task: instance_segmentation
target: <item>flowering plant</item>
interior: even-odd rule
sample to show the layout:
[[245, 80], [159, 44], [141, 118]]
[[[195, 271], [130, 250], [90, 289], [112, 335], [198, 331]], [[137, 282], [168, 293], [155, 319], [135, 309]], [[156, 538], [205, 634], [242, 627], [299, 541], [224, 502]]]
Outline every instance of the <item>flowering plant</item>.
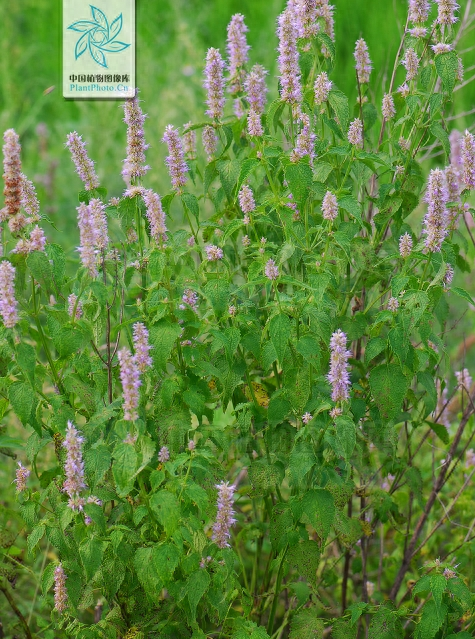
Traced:
[[[228, 62], [212, 47], [205, 62], [206, 121], [179, 129], [170, 124], [163, 134], [172, 191], [162, 196], [147, 188], [145, 120], [138, 95], [124, 104], [128, 149], [122, 173], [127, 188], [121, 197], [107, 198], [81, 136], [72, 131], [66, 142], [83, 185], [78, 208], [79, 263], [45, 238], [33, 185], [21, 172], [19, 137], [10, 128], [4, 136], [3, 258], [0, 265], [2, 412], [12, 411], [31, 432], [18, 465], [16, 484], [20, 512], [29, 529], [28, 552], [35, 553], [45, 538], [58, 559], [45, 564], [40, 584], [53, 609], [54, 634], [81, 638], [184, 637], [277, 638], [414, 638], [469, 637], [474, 629], [471, 592], [451, 559], [461, 553], [463, 568], [471, 559], [472, 521], [458, 505], [473, 475], [473, 383], [466, 368], [449, 380], [450, 360], [445, 345], [452, 299], [474, 303], [469, 293], [451, 282], [457, 273], [468, 271], [466, 231], [472, 242], [470, 192], [475, 189], [475, 140], [473, 134], [447, 130], [447, 115], [456, 83], [462, 83], [462, 63], [454, 48], [469, 23], [468, 13], [456, 31], [458, 5], [451, 0], [438, 0], [433, 23], [428, 28], [430, 2], [411, 0], [399, 53], [381, 105], [372, 104], [370, 48], [361, 38], [355, 48], [358, 101], [354, 107], [330, 79], [335, 62], [333, 7], [323, 0], [290, 0], [278, 20], [279, 98], [266, 107], [267, 71], [258, 64], [250, 67], [244, 17], [234, 15], [228, 29]], [[449, 543], [446, 523], [453, 514], [469, 530], [461, 543]], [[446, 160], [424, 177], [420, 158], [440, 149]], [[196, 131], [201, 131], [206, 161], [196, 151]], [[405, 82], [395, 88], [398, 65], [405, 67]], [[26, 636], [33, 636], [25, 616], [16, 608]], [[233, 116], [226, 111], [226, 90], [233, 96]]]

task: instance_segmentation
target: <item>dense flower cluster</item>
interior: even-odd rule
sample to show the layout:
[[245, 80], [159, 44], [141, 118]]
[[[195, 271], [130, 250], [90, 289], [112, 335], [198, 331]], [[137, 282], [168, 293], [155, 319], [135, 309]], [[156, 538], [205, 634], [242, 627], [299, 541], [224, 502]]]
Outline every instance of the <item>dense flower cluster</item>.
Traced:
[[86, 487], [84, 479], [84, 465], [82, 453], [82, 445], [84, 441], [71, 421], [68, 421], [65, 440], [62, 445], [66, 448], [67, 454], [64, 468], [66, 478], [63, 484], [63, 489], [69, 497], [68, 506], [75, 511], [82, 510], [85, 502], [80, 494]]
[[171, 125], [167, 125], [162, 141], [167, 144], [169, 154], [165, 161], [168, 167], [173, 189], [180, 194], [187, 181], [188, 166], [186, 162], [183, 145], [178, 129]]
[[299, 55], [297, 47], [298, 30], [296, 24], [293, 13], [289, 7], [279, 16], [277, 33], [279, 40], [279, 44], [278, 48], [279, 54], [278, 61], [281, 90], [280, 96], [283, 101], [295, 104], [301, 102], [302, 96], [301, 78], [299, 64]]
[[88, 156], [86, 149], [85, 142], [82, 141], [82, 138], [75, 130], [67, 135], [67, 140], [66, 145], [69, 149], [71, 153], [71, 156], [77, 172], [83, 183], [86, 190], [90, 191], [99, 187], [99, 180], [95, 172], [94, 163]]
[[331, 221], [335, 220], [338, 215], [338, 204], [336, 196], [330, 191], [327, 191], [323, 199], [322, 204], [322, 214], [324, 219]]
[[136, 322], [133, 326], [133, 341], [135, 353], [135, 362], [140, 372], [143, 372], [152, 365], [152, 359], [149, 354], [149, 351], [153, 348], [149, 343], [149, 334], [147, 329], [142, 322]]
[[249, 30], [244, 22], [244, 16], [241, 14], [234, 14], [227, 28], [227, 49], [229, 61], [228, 67], [230, 76], [230, 91], [233, 95], [243, 90], [243, 79], [245, 75], [244, 66], [248, 59], [248, 51], [250, 47], [247, 43], [245, 33]]
[[223, 482], [216, 486], [218, 490], [217, 509], [217, 514], [216, 521], [213, 527], [212, 539], [219, 548], [229, 547], [230, 531], [231, 526], [235, 523], [233, 505], [233, 495], [235, 490], [235, 486], [231, 485], [227, 482]]
[[339, 329], [333, 333], [330, 342], [331, 357], [330, 360], [330, 370], [327, 378], [332, 386], [332, 400], [336, 402], [348, 399], [349, 395], [350, 381], [348, 367], [348, 359], [351, 355], [351, 351], [347, 350], [347, 338], [345, 333]]
[[249, 213], [255, 210], [256, 206], [252, 189], [248, 185], [244, 184], [241, 188], [238, 195], [239, 204], [243, 213]]
[[59, 563], [54, 571], [54, 598], [55, 608], [59, 613], [63, 613], [67, 607], [68, 597], [66, 585], [66, 580], [67, 578], [63, 568], [62, 563]]
[[211, 118], [219, 120], [223, 116], [225, 103], [224, 90], [225, 82], [223, 72], [224, 74], [225, 63], [221, 56], [220, 51], [214, 48], [210, 48], [207, 53], [205, 69], [205, 79], [204, 86], [207, 92], [207, 98], [206, 102], [208, 106], [208, 110], [206, 112]]
[[383, 116], [386, 121], [391, 120], [395, 116], [396, 112], [393, 98], [391, 94], [384, 94], [382, 104], [382, 112]]
[[427, 249], [432, 252], [439, 252], [448, 231], [448, 214], [446, 206], [449, 196], [444, 172], [438, 168], [430, 171], [425, 199], [428, 205], [428, 210], [424, 220], [424, 228], [423, 232], [426, 236], [425, 243]]
[[364, 39], [359, 39], [356, 44], [354, 55], [356, 63], [356, 69], [358, 80], [361, 84], [368, 83], [369, 81], [370, 74], [372, 70], [372, 64], [369, 56], [368, 47]]
[[0, 212], [0, 221], [4, 220], [19, 213], [20, 209], [22, 194], [21, 163], [20, 154], [21, 148], [18, 134], [12, 129], [7, 129], [4, 134], [3, 158], [4, 202], [4, 207]]
[[150, 232], [151, 236], [157, 244], [164, 244], [167, 240], [167, 232], [165, 212], [164, 212], [161, 201], [160, 196], [150, 189], [143, 191], [143, 198], [146, 208], [146, 213], [150, 228]]
[[16, 476], [15, 481], [17, 493], [26, 490], [26, 482], [31, 472], [31, 471], [23, 466], [19, 460], [18, 462], [16, 472]]
[[147, 115], [143, 113], [140, 107], [137, 89], [135, 97], [126, 100], [123, 106], [124, 110], [124, 121], [127, 125], [127, 147], [122, 174], [125, 181], [128, 184], [144, 176], [150, 170], [149, 166], [145, 164], [145, 151], [150, 147], [145, 141], [143, 125]]
[[139, 367], [135, 359], [128, 348], [124, 347], [117, 352], [120, 368], [120, 377], [123, 389], [124, 411], [124, 420], [130, 421], [134, 421], [138, 419], [139, 389], [141, 384]]
[[10, 262], [5, 260], [0, 263], [0, 314], [2, 317], [5, 327], [12, 328], [19, 320], [17, 309], [18, 303], [15, 297], [14, 285], [15, 275], [15, 269]]
[[314, 90], [315, 104], [320, 105], [328, 100], [329, 93], [332, 87], [332, 82], [328, 78], [327, 72], [323, 72], [317, 76], [314, 85]]

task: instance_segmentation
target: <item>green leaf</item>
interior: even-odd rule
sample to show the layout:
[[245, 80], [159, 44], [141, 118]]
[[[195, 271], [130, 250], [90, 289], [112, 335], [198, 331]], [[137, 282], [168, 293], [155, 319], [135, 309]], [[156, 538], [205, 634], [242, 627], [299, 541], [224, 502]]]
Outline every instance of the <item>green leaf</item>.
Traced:
[[475, 306], [475, 302], [469, 293], [463, 289], [458, 287], [452, 287], [451, 286], [450, 291], [456, 294], [470, 303], [470, 304]]
[[134, 481], [133, 477], [137, 466], [137, 454], [133, 445], [120, 442], [115, 446], [113, 454], [114, 460], [112, 467], [113, 474], [117, 488], [117, 492], [120, 497], [124, 497], [130, 493], [134, 485]]
[[324, 489], [314, 489], [307, 492], [304, 496], [302, 502], [302, 506], [303, 512], [308, 522], [312, 525], [320, 539], [320, 545], [322, 548], [328, 535], [335, 516], [335, 507], [333, 497], [330, 492]]
[[458, 64], [458, 59], [455, 51], [441, 54], [435, 56], [435, 66], [438, 74], [442, 80], [443, 87], [447, 92], [451, 93], [455, 86]]
[[288, 317], [284, 314], [280, 314], [275, 316], [270, 320], [269, 331], [271, 341], [274, 346], [280, 364], [282, 364], [287, 346], [288, 341], [291, 333], [291, 323]]
[[289, 467], [292, 483], [295, 487], [299, 485], [317, 461], [313, 447], [309, 442], [299, 440], [296, 443], [290, 454]]
[[232, 160], [218, 161], [216, 167], [220, 177], [221, 183], [228, 200], [232, 199], [233, 191], [241, 171], [241, 161], [236, 159]]
[[166, 259], [165, 254], [161, 251], [154, 249], [149, 256], [148, 268], [151, 278], [154, 283], [159, 283], [162, 279], [164, 269], [166, 265]]
[[400, 621], [398, 617], [397, 611], [393, 611], [389, 607], [382, 605], [373, 617], [370, 624], [368, 637], [371, 639], [398, 639], [403, 636], [403, 629]]
[[323, 621], [318, 618], [319, 614], [319, 610], [315, 605], [314, 607], [301, 609], [293, 618], [291, 623], [290, 630], [289, 639], [323, 639], [324, 625]]
[[301, 205], [304, 203], [309, 196], [313, 178], [310, 166], [301, 162], [297, 164], [289, 164], [285, 170], [285, 178], [295, 201]]
[[316, 587], [317, 583], [317, 571], [320, 561], [321, 554], [319, 545], [313, 540], [301, 541], [296, 545], [289, 548], [286, 558], [290, 565], [295, 566], [299, 575], [303, 576], [312, 586]]
[[76, 327], [64, 327], [52, 336], [55, 347], [62, 358], [66, 358], [80, 349], [84, 347], [89, 340], [88, 334]]
[[337, 118], [340, 126], [345, 133], [348, 126], [349, 116], [349, 102], [347, 97], [344, 93], [337, 89], [331, 89], [328, 95], [328, 101], [330, 105], [334, 111]]
[[335, 439], [338, 444], [337, 448], [335, 452], [346, 460], [348, 461], [352, 454], [356, 444], [356, 427], [352, 420], [347, 416], [340, 416], [335, 419], [336, 434]]
[[199, 204], [198, 200], [195, 195], [186, 192], [181, 194], [181, 199], [183, 204], [189, 212], [193, 214], [199, 223]]
[[273, 101], [270, 105], [266, 115], [266, 122], [267, 128], [271, 131], [272, 127], [277, 131], [278, 122], [286, 103], [279, 99]]
[[445, 153], [448, 158], [450, 155], [450, 147], [449, 136], [445, 130], [439, 122], [434, 122], [430, 128], [431, 133], [440, 141], [443, 147]]
[[23, 439], [19, 438], [15, 438], [5, 435], [0, 435], [0, 449], [3, 448], [7, 449], [12, 448], [22, 448], [25, 443]]
[[149, 328], [149, 336], [150, 342], [153, 346], [151, 354], [155, 367], [158, 371], [164, 370], [170, 358], [171, 353], [176, 341], [180, 335], [181, 329], [178, 324], [172, 324], [165, 320], [161, 320]]
[[34, 386], [34, 382], [36, 361], [36, 352], [34, 348], [29, 344], [23, 342], [19, 344], [17, 351], [17, 357], [16, 357], [18, 365], [20, 368], [26, 375], [32, 386]]
[[409, 381], [397, 364], [383, 364], [372, 370], [370, 376], [370, 386], [373, 397], [381, 413], [383, 419], [390, 420], [394, 418], [401, 410], [402, 404], [409, 386]]
[[447, 581], [445, 577], [441, 575], [436, 574], [431, 576], [430, 581], [430, 590], [431, 592], [438, 611], [440, 611], [442, 603], [443, 595], [445, 591], [447, 585]]
[[270, 539], [272, 547], [277, 553], [284, 549], [289, 540], [289, 535], [294, 529], [294, 518], [290, 507], [288, 503], [277, 503], [273, 508], [269, 527]]
[[150, 499], [150, 507], [156, 519], [163, 527], [167, 535], [170, 536], [177, 529], [180, 519], [180, 507], [177, 498], [167, 490], [164, 489], [152, 495]]
[[26, 262], [29, 269], [34, 279], [48, 292], [52, 290], [53, 269], [46, 254], [41, 251], [34, 251], [28, 255]]
[[212, 162], [208, 164], [205, 168], [204, 179], [204, 194], [206, 195], [208, 191], [211, 184], [218, 175], [218, 172], [216, 168], [216, 161], [212, 161]]
[[367, 364], [385, 350], [386, 346], [386, 340], [379, 337], [375, 337], [370, 340], [367, 344], [365, 350], [365, 363]]
[[358, 620], [368, 607], [368, 604], [363, 602], [360, 602], [353, 604], [347, 609], [351, 611], [351, 625], [354, 626]]
[[13, 409], [20, 420], [25, 425], [29, 420], [33, 411], [34, 401], [34, 395], [30, 385], [22, 382], [15, 382], [8, 388], [8, 396]]
[[101, 481], [111, 465], [111, 455], [108, 448], [105, 444], [101, 443], [96, 446], [87, 450], [84, 454], [85, 468], [86, 474], [88, 478], [88, 483], [92, 489]]
[[447, 612], [447, 608], [446, 604], [442, 604], [438, 609], [434, 599], [425, 602], [422, 612], [422, 615], [419, 623], [417, 624], [415, 632], [415, 639], [433, 639], [442, 625]]
[[52, 261], [52, 267], [54, 279], [56, 280], [56, 283], [61, 284], [64, 278], [65, 273], [66, 259], [65, 253], [63, 249], [60, 245], [52, 243], [54, 244], [47, 244], [45, 248], [46, 253], [50, 261]]
[[146, 593], [151, 599], [156, 600], [157, 594], [163, 586], [162, 580], [153, 560], [153, 548], [147, 547], [149, 548], [139, 548], [136, 552], [134, 558], [134, 565], [138, 578]]
[[351, 627], [349, 622], [342, 619], [338, 619], [334, 621], [332, 628], [332, 639], [356, 639], [357, 630], [357, 626]]
[[89, 539], [80, 545], [79, 550], [79, 554], [86, 573], [86, 577], [89, 581], [95, 574], [100, 567], [104, 551], [105, 543], [94, 537]]
[[283, 478], [283, 473], [281, 468], [274, 464], [269, 464], [266, 459], [261, 459], [252, 462], [248, 470], [249, 476], [249, 480], [253, 489], [253, 495], [263, 495], [270, 491], [275, 490], [276, 485], [280, 485]]
[[57, 563], [50, 562], [46, 567], [43, 572], [41, 576], [41, 588], [44, 596], [52, 587], [54, 583], [54, 572], [57, 566]]
[[459, 603], [462, 607], [464, 611], [471, 609], [472, 605], [472, 596], [470, 590], [462, 580], [462, 579], [458, 577], [455, 577], [447, 579], [447, 589], [454, 597]]
[[200, 569], [193, 573], [187, 578], [186, 591], [193, 619], [195, 619], [197, 606], [199, 602], [209, 587], [211, 581], [209, 573], [204, 569]]
[[35, 553], [33, 552], [35, 548], [44, 535], [45, 533], [45, 529], [44, 525], [36, 525], [32, 530], [27, 539], [27, 546], [28, 554], [34, 556]]
[[230, 296], [230, 286], [228, 282], [222, 279], [212, 279], [203, 288], [203, 292], [210, 302], [217, 317], [221, 317], [228, 309]]
[[352, 196], [347, 195], [342, 197], [338, 201], [338, 206], [349, 213], [353, 217], [362, 225], [363, 224], [361, 212], [361, 206], [359, 202]]
[[260, 161], [254, 158], [248, 158], [242, 163], [237, 183], [236, 190], [239, 191], [242, 185], [247, 178], [260, 163]]
[[180, 560], [180, 553], [176, 546], [170, 543], [165, 543], [153, 548], [152, 559], [157, 572], [165, 583], [171, 580], [174, 572], [178, 565]]
[[[321, 44], [326, 50], [330, 56], [331, 63], [329, 66], [329, 70], [332, 68], [336, 53], [335, 45], [331, 38], [325, 33], [319, 32], [317, 35], [317, 39]], [[328, 63], [328, 57], [327, 59], [327, 65]]]

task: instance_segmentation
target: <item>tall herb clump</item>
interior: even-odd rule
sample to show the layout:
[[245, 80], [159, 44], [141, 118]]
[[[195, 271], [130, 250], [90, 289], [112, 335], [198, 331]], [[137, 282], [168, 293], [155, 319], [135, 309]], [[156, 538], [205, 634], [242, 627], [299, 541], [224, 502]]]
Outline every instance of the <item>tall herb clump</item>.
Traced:
[[[170, 123], [163, 133], [171, 191], [161, 195], [146, 187], [146, 137], [153, 137], [138, 96], [126, 102], [127, 149], [122, 171], [126, 190], [108, 201], [80, 135], [73, 131], [66, 142], [85, 190], [79, 191], [77, 250], [72, 258], [45, 238], [34, 186], [21, 172], [20, 143], [12, 128], [4, 136], [3, 256], [0, 265], [1, 414], [11, 411], [30, 432], [15, 479], [20, 511], [29, 529], [28, 551], [46, 553], [40, 583], [57, 632], [76, 638], [188, 637], [273, 638], [465, 638], [473, 635], [471, 576], [473, 513], [461, 507], [475, 471], [473, 383], [469, 371], [446, 350], [456, 303], [474, 303], [468, 292], [454, 284], [470, 267], [473, 242], [471, 192], [475, 187], [475, 141], [472, 133], [449, 130], [453, 90], [463, 86], [463, 66], [455, 47], [473, 19], [453, 2], [408, 2], [408, 18], [393, 70], [384, 82], [382, 102], [373, 103], [381, 73], [371, 63], [371, 43], [359, 38], [354, 47], [357, 102], [352, 105], [331, 79], [336, 60], [333, 7], [321, 0], [291, 0], [277, 21], [279, 97], [265, 108], [270, 76], [260, 64], [252, 65], [244, 16], [234, 15], [228, 29], [227, 60], [218, 48], [209, 49], [204, 66], [206, 120], [180, 129]], [[15, 594], [6, 583], [1, 588], [15, 612]], [[31, 637], [30, 623], [16, 607], [24, 632]], [[204, 154], [196, 148], [196, 133], [201, 131]]]

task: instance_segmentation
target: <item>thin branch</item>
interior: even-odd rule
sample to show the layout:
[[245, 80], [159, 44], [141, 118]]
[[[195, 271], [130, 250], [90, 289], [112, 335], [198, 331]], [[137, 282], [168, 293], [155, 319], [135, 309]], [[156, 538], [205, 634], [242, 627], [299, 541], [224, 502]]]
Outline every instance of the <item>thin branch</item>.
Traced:
[[33, 639], [33, 637], [29, 627], [25, 618], [17, 606], [11, 594], [6, 586], [0, 586], [0, 591], [3, 592], [13, 611], [18, 618], [20, 622], [24, 629], [24, 631], [28, 639]]

